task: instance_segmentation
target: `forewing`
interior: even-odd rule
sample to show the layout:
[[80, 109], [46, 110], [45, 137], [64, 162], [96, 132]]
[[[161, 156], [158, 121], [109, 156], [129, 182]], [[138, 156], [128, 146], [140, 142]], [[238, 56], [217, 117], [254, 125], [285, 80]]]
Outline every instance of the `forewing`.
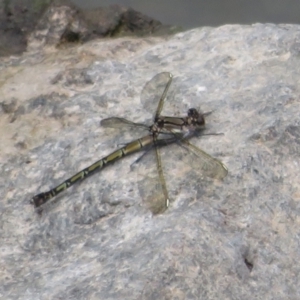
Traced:
[[166, 97], [167, 93], [167, 91], [171, 83], [172, 79], [172, 74], [168, 72], [163, 72], [156, 75], [148, 82], [147, 82], [142, 91], [141, 96], [141, 102], [145, 109], [152, 114], [157, 114], [159, 115], [163, 107], [164, 101]]
[[124, 135], [124, 141], [129, 139], [136, 139], [149, 133], [149, 128], [148, 126], [144, 124], [136, 123], [130, 121], [124, 118], [114, 117], [113, 117], [101, 120], [100, 125], [105, 128], [109, 128], [113, 129], [111, 134], [115, 137], [119, 135], [120, 137]]
[[124, 118], [115, 117], [111, 117], [106, 119], [101, 120], [100, 124], [102, 127], [109, 128], [119, 128], [124, 129], [122, 128], [126, 127], [129, 129], [137, 128], [138, 127], [148, 130], [148, 126], [144, 124], [138, 123], [133, 122], [128, 120]]

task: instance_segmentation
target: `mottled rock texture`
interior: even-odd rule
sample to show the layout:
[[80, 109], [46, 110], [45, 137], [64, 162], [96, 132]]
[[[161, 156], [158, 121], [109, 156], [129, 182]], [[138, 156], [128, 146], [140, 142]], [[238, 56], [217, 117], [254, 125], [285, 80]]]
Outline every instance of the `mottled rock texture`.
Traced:
[[[256, 24], [252, 26], [235, 25], [196, 29], [165, 38], [124, 38], [111, 41], [97, 40], [70, 49], [29, 52], [20, 57], [2, 58], [0, 77], [1, 104], [0, 131], [1, 251], [0, 294], [3, 299], [293, 299], [299, 299], [300, 265], [299, 235], [300, 215], [299, 157], [300, 149], [299, 93], [300, 71], [300, 26], [291, 25]], [[189, 171], [189, 167], [175, 168], [179, 159], [170, 152], [162, 153], [162, 159], [174, 160], [174, 170], [165, 174], [171, 198], [170, 207], [164, 214], [153, 216], [145, 206], [139, 192], [139, 166], [132, 171], [131, 165], [140, 156], [132, 155], [64, 192], [38, 214], [29, 202], [34, 194], [47, 190], [132, 139], [130, 133], [118, 134], [100, 127], [100, 120], [112, 116], [121, 116], [137, 122], [150, 119], [152, 115], [141, 106], [140, 95], [143, 85], [158, 72], [172, 71], [174, 79], [163, 113], [167, 115], [183, 115], [190, 106], [213, 112], [207, 118], [207, 133], [224, 133], [196, 138], [191, 142], [227, 164], [230, 173], [223, 181], [209, 180]]]
[[[0, 2], [0, 56], [5, 56], [24, 53], [25, 50], [31, 51], [47, 47], [64, 47], [76, 43], [81, 43], [98, 38], [129, 36], [138, 36], [170, 34], [181, 29], [175, 26], [166, 26], [155, 20], [135, 10], [118, 5], [114, 5], [89, 9], [81, 9], [72, 4], [71, 0], [6, 0]], [[103, 5], [100, 0], [99, 5]]]

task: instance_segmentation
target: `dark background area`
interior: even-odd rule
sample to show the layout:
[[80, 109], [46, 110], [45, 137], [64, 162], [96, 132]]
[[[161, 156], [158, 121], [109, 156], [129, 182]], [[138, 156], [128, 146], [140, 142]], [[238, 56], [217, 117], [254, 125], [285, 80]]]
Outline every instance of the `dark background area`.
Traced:
[[72, 0], [73, 3], [82, 8], [90, 8], [102, 6], [107, 6], [113, 4], [118, 4], [132, 8], [158, 20], [165, 24], [182, 26], [185, 29], [203, 26], [216, 26], [226, 24], [235, 24], [269, 23], [300, 23], [300, 0], [233, 0], [145, 0]]
[[[218, 26], [226, 24], [281, 23], [300, 24], [300, 0], [180, 0], [56, 0], [8, 0], [0, 1], [0, 56], [17, 55], [27, 50], [28, 39], [31, 35], [38, 39], [49, 42], [53, 41], [53, 35], [56, 31], [56, 40], [53, 45], [57, 46], [64, 42], [85, 42], [94, 38], [113, 37], [128, 35], [142, 36], [152, 34], [167, 34], [196, 27], [207, 26]], [[56, 21], [57, 23], [50, 24], [53, 20], [46, 13], [49, 5], [54, 6], [65, 5], [69, 6], [68, 16], [57, 12], [57, 17], [73, 20], [73, 25], [69, 23], [70, 28], [62, 28], [58, 26], [59, 22], [65, 23], [65, 20]], [[175, 25], [173, 26], [163, 26], [158, 22], [153, 21], [153, 18], [165, 25]], [[41, 38], [41, 32], [50, 36]], [[71, 1], [76, 7], [69, 5]], [[55, 13], [51, 9], [48, 14]], [[33, 34], [36, 30], [37, 36]], [[112, 6], [116, 4], [121, 6]]]

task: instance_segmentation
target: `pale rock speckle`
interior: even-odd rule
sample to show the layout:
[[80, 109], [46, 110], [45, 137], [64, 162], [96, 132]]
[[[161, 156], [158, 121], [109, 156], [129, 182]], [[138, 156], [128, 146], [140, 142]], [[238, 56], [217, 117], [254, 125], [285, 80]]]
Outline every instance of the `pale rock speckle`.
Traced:
[[[1, 257], [0, 296], [5, 299], [297, 299], [300, 271], [299, 259], [300, 193], [299, 159], [300, 147], [299, 95], [300, 91], [300, 25], [255, 24], [251, 26], [228, 25], [217, 28], [200, 28], [164, 38], [97, 40], [73, 48], [43, 52], [28, 52], [21, 57], [1, 58], [0, 154], [1, 226]], [[145, 207], [138, 191], [139, 176], [130, 168], [139, 155], [128, 157], [64, 192], [39, 215], [29, 203], [34, 194], [47, 190], [131, 139], [130, 133], [112, 135], [112, 131], [100, 127], [100, 120], [112, 116], [121, 116], [137, 122], [148, 120], [152, 115], [142, 107], [139, 96], [145, 83], [162, 70], [173, 72], [174, 79], [163, 114], [184, 115], [188, 107], [196, 107], [205, 112], [213, 111], [207, 118], [207, 133], [223, 133], [194, 139], [192, 143], [219, 159], [229, 168], [229, 175], [222, 181], [202, 179], [186, 169], [177, 168], [166, 176], [171, 199], [170, 208], [163, 214], [154, 217]], [[172, 159], [172, 152], [162, 157]]]

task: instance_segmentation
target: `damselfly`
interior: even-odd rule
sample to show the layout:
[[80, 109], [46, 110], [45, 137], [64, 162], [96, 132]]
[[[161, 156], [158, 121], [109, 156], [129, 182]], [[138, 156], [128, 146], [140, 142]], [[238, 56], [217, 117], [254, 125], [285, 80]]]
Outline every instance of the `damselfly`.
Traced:
[[[79, 172], [52, 189], [34, 196], [31, 201], [35, 207], [39, 207], [69, 187], [93, 174], [97, 171], [113, 163], [124, 156], [134, 153], [142, 149], [145, 149], [145, 156], [149, 156], [150, 151], [156, 162], [156, 170], [152, 177], [147, 178], [149, 184], [147, 189], [142, 189], [144, 194], [142, 197], [146, 198], [151, 194], [152, 205], [149, 206], [153, 213], [163, 212], [169, 206], [169, 197], [161, 161], [160, 148], [172, 144], [176, 144], [180, 147], [187, 149], [191, 157], [190, 161], [193, 166], [204, 175], [214, 178], [221, 179], [227, 175], [227, 169], [221, 162], [190, 143], [188, 139], [193, 136], [197, 135], [204, 129], [205, 123], [205, 114], [200, 113], [194, 108], [189, 109], [186, 117], [175, 117], [161, 116], [161, 114], [166, 96], [172, 81], [172, 74], [167, 72], [163, 72], [156, 75], [153, 79], [148, 82], [143, 90], [144, 94], [141, 99], [145, 108], [153, 111], [156, 106], [156, 111], [154, 116], [152, 125], [137, 123], [132, 122], [126, 119], [117, 117], [112, 117], [101, 121], [101, 126], [109, 128], [127, 128], [131, 130], [135, 130], [142, 129], [146, 133], [142, 137], [127, 144], [123, 147], [115, 151]], [[142, 157], [138, 160], [144, 159]]]

